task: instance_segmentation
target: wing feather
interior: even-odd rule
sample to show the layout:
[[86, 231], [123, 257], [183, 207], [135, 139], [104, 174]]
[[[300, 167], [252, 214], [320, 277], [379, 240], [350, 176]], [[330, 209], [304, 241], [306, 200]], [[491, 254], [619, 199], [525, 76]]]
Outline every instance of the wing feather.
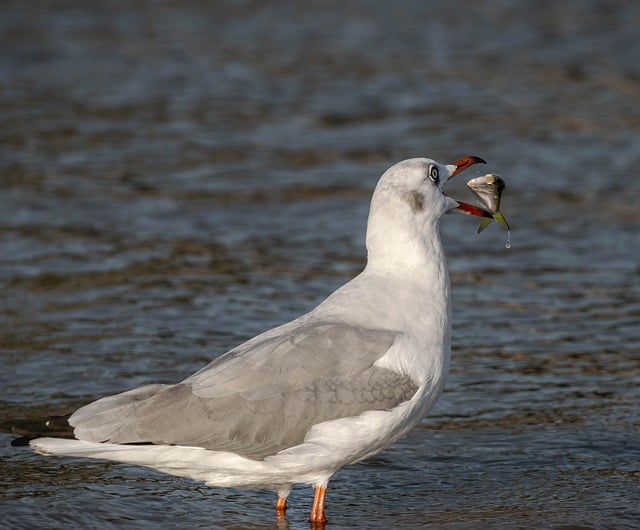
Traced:
[[99, 400], [78, 410], [70, 419], [78, 438], [90, 441], [118, 443], [155, 443], [197, 446], [215, 450], [231, 451], [250, 458], [263, 458], [300, 443], [313, 425], [329, 420], [358, 415], [368, 410], [388, 410], [410, 399], [419, 387], [409, 376], [374, 366], [400, 335], [392, 331], [368, 330], [342, 324], [324, 323], [296, 327], [294, 332], [285, 332], [246, 343], [222, 356], [183, 382], [175, 385], [151, 385]]

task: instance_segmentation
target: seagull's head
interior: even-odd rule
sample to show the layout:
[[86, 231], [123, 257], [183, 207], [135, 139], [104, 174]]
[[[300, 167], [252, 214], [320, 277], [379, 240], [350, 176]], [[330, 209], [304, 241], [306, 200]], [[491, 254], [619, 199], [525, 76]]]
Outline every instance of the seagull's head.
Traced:
[[396, 164], [387, 170], [380, 179], [376, 188], [373, 201], [378, 202], [387, 202], [389, 208], [393, 208], [399, 215], [404, 210], [410, 212], [410, 216], [423, 221], [431, 219], [437, 219], [447, 212], [458, 212], [483, 217], [491, 217], [491, 213], [479, 207], [451, 198], [442, 190], [447, 181], [474, 164], [481, 163], [486, 163], [483, 159], [473, 156], [466, 156], [451, 164], [445, 165], [427, 158], [416, 158], [405, 160]]
[[437, 236], [437, 222], [445, 213], [458, 212], [481, 217], [492, 217], [491, 213], [479, 207], [453, 199], [442, 190], [447, 181], [474, 164], [485, 163], [481, 158], [469, 156], [461, 158], [452, 164], [442, 164], [427, 158], [415, 158], [402, 161], [389, 168], [381, 177], [373, 194], [367, 232], [367, 246], [371, 258], [372, 254], [385, 256], [386, 260], [392, 255], [400, 254], [407, 256], [412, 253], [411, 248], [422, 245], [426, 237]]

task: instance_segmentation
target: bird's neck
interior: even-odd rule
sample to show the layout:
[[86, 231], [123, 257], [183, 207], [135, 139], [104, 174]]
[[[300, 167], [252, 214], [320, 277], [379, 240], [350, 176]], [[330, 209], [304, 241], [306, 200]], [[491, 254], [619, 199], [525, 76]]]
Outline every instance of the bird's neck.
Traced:
[[440, 236], [438, 220], [434, 220], [432, 224], [413, 231], [401, 230], [392, 230], [393, 226], [387, 224], [388, 231], [384, 231], [382, 226], [370, 225], [374, 230], [367, 233], [368, 262], [365, 271], [365, 275], [381, 278], [387, 285], [392, 286], [388, 290], [394, 301], [389, 307], [395, 308], [407, 322], [414, 322], [418, 327], [431, 328], [433, 324], [429, 319], [436, 318], [442, 325], [435, 334], [445, 340], [450, 334], [450, 324], [451, 306], [449, 277], [445, 255]]
[[428, 287], [441, 288], [448, 294], [448, 275], [445, 255], [439, 232], [439, 224], [436, 219], [431, 225], [425, 226], [420, 230], [393, 230], [391, 226], [387, 231], [384, 227], [371, 227], [367, 234], [367, 248], [368, 258], [367, 269], [373, 272], [403, 279]]

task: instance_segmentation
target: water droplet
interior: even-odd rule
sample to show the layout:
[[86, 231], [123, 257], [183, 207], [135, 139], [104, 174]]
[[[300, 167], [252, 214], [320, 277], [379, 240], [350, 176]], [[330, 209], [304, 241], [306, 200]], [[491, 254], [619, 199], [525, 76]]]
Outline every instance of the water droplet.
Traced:
[[505, 244], [505, 248], [510, 249], [511, 247], [510, 235], [510, 231], [508, 229], [507, 233], [508, 235], [507, 240]]

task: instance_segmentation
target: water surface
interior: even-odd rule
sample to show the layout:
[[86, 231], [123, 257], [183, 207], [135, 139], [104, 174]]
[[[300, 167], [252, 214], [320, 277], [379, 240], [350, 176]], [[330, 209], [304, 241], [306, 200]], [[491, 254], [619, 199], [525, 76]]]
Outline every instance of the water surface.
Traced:
[[[330, 484], [327, 528], [550, 529], [631, 529], [640, 525], [640, 289], [639, 186], [640, 148], [640, 6], [630, 2], [409, 2], [374, 5], [368, 2], [77, 2], [43, 1], [33, 5], [8, 1], [0, 17], [0, 409], [7, 418], [67, 412], [98, 397], [148, 383], [177, 381], [245, 338], [306, 312], [364, 265], [364, 232], [370, 195], [377, 178], [392, 162], [427, 155], [445, 163], [473, 153], [490, 161], [489, 167], [470, 170], [447, 188], [453, 196], [471, 198], [463, 182], [490, 169], [508, 181], [502, 207], [512, 227], [512, 249], [504, 249], [506, 235], [495, 225], [477, 237], [475, 219], [449, 215], [442, 223], [453, 284], [454, 336], [452, 371], [446, 391], [431, 415], [411, 434], [377, 457], [337, 473]], [[273, 493], [219, 489], [135, 467], [76, 459], [45, 458], [9, 445], [12, 435], [0, 434], [0, 525], [9, 528], [305, 528], [312, 492], [304, 486], [294, 489], [286, 521], [275, 520]]]

